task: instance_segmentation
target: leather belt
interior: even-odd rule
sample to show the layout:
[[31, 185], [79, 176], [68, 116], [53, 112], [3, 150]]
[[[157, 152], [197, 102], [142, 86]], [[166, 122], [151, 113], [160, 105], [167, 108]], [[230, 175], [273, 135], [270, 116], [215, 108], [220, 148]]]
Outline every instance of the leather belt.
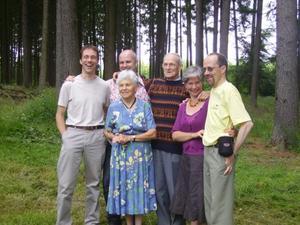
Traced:
[[207, 147], [211, 147], [218, 148], [218, 144], [214, 144], [216, 145], [205, 146]]
[[88, 130], [92, 130], [103, 129], [104, 127], [104, 125], [90, 126], [81, 126], [69, 125], [65, 125], [68, 127], [79, 129]]

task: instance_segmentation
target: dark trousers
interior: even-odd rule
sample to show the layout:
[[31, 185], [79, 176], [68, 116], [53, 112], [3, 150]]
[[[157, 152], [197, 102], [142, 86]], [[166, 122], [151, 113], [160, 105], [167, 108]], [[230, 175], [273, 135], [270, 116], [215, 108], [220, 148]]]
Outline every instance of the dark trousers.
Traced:
[[[111, 148], [111, 144], [108, 143], [106, 147], [106, 152], [105, 159], [103, 167], [103, 188], [104, 196], [106, 204], [107, 204], [109, 190], [110, 174], [110, 166]], [[121, 217], [120, 215], [107, 214], [108, 225], [120, 225], [122, 224]]]

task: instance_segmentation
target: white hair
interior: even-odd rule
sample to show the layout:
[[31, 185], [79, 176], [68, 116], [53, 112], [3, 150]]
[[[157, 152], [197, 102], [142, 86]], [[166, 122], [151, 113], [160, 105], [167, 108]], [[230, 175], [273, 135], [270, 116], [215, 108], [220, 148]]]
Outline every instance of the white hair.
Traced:
[[198, 66], [191, 66], [189, 67], [184, 71], [183, 76], [183, 81], [184, 83], [188, 81], [189, 78], [198, 77], [201, 81], [202, 79], [203, 70]]
[[118, 75], [117, 81], [116, 81], [118, 85], [119, 85], [120, 82], [124, 80], [131, 80], [134, 84], [138, 84], [138, 78], [136, 74], [133, 70], [125, 70], [121, 71]]
[[176, 59], [176, 63], [179, 65], [177, 66], [182, 66], [182, 60], [179, 54], [177, 53], [168, 53], [164, 56], [163, 61], [164, 61], [167, 56], [174, 56]]

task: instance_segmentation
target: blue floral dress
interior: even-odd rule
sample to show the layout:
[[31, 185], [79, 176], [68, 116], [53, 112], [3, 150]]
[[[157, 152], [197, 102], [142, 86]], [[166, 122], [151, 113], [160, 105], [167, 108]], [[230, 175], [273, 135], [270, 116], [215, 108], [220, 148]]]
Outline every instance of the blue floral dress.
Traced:
[[[110, 165], [110, 179], [108, 199], [107, 210], [109, 214], [126, 215], [141, 215], [157, 209], [154, 180], [154, 172], [152, 151], [150, 141], [145, 142], [130, 142], [124, 145], [117, 143], [112, 143], [112, 149]], [[150, 105], [142, 100], [137, 99], [134, 110], [130, 111], [125, 107], [121, 101], [117, 101], [111, 104], [109, 107], [106, 120], [106, 129], [115, 134], [122, 134], [133, 135], [146, 132], [148, 130], [156, 127]]]

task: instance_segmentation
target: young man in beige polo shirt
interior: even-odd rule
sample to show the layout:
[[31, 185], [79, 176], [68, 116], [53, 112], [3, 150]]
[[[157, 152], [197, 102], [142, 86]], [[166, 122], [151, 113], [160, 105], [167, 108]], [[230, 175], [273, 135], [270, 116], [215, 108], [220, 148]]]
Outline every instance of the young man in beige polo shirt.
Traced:
[[[72, 225], [71, 212], [72, 197], [75, 187], [82, 157], [85, 165], [86, 195], [85, 225], [92, 225], [99, 224], [99, 199], [100, 193], [99, 191], [100, 177], [105, 155], [105, 139], [103, 131], [104, 125], [104, 112], [109, 104], [110, 91], [107, 83], [96, 75], [96, 67], [98, 63], [99, 57], [98, 49], [94, 46], [84, 46], [81, 50], [81, 56], [80, 63], [82, 66], [81, 74], [76, 77], [73, 82], [64, 82], [60, 91], [56, 116], [56, 124], [62, 138], [62, 146], [57, 166], [58, 185], [57, 204], [57, 220], [56, 225]], [[66, 122], [64, 116], [67, 111], [67, 117]]]

